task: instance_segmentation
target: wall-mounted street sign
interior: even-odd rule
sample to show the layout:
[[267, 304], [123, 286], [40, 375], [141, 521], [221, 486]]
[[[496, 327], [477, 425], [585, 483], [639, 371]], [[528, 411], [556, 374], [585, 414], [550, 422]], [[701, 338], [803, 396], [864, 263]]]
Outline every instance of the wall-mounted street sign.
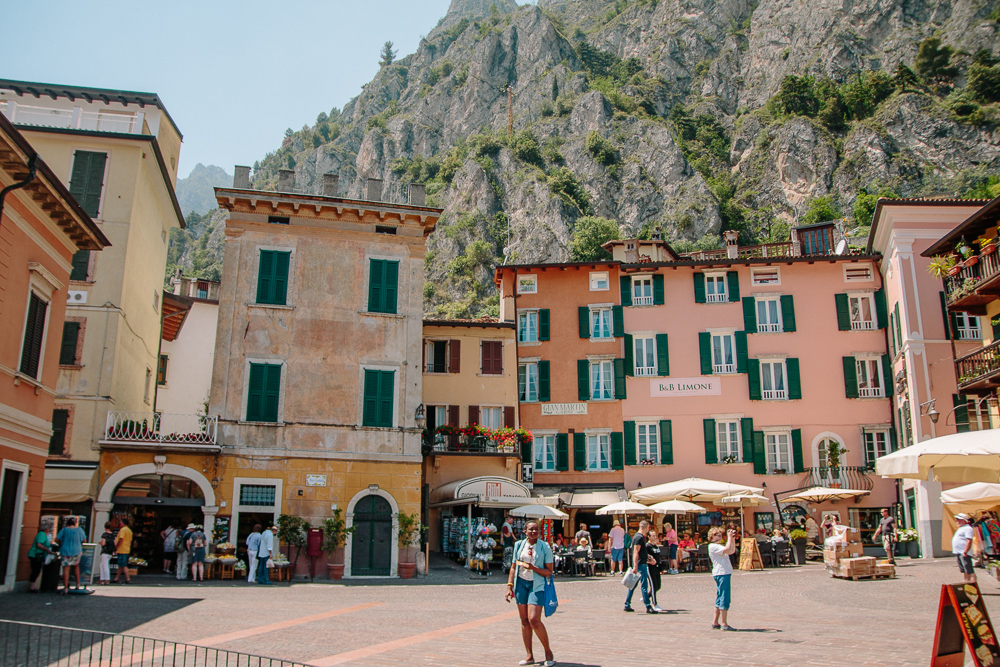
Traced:
[[650, 380], [651, 397], [683, 397], [698, 396], [721, 395], [721, 378], [709, 376], [686, 378], [658, 378]]
[[541, 409], [542, 415], [550, 416], [555, 415], [587, 415], [587, 403], [541, 403]]
[[313, 487], [323, 487], [327, 486], [327, 475], [323, 474], [306, 474], [306, 486]]

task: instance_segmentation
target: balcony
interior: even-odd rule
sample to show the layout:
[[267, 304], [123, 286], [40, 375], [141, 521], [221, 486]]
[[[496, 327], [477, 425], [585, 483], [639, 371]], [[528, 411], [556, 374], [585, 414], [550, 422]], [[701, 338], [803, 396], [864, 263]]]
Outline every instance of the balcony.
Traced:
[[804, 472], [805, 475], [801, 483], [804, 488], [815, 486], [821, 486], [833, 488], [842, 488], [854, 490], [871, 490], [874, 485], [869, 474], [874, 468], [858, 466], [841, 466], [837, 467], [819, 466], [821, 467], [806, 468]]
[[956, 373], [958, 377], [958, 388], [960, 393], [983, 395], [995, 392], [1000, 386], [1000, 339], [987, 346], [972, 353], [956, 359]]
[[86, 130], [112, 133], [143, 134], [144, 116], [143, 112], [127, 113], [99, 112], [83, 111], [81, 107], [74, 107], [70, 109], [63, 109], [19, 104], [12, 101], [0, 102], [0, 111], [13, 123], [20, 125]]
[[980, 253], [977, 262], [971, 266], [963, 266], [957, 274], [946, 279], [947, 304], [949, 309], [967, 312], [974, 315], [986, 315], [986, 304], [1000, 297], [1000, 253], [994, 251], [989, 254]]
[[632, 296], [632, 306], [647, 306], [654, 305], [654, 297], [650, 295], [651, 296]]
[[764, 389], [762, 392], [762, 396], [763, 400], [787, 400], [787, 391], [784, 389]]
[[652, 377], [657, 375], [657, 369], [654, 367], [640, 367], [636, 366], [634, 370], [635, 370], [635, 377]]
[[161, 450], [218, 452], [222, 449], [216, 444], [218, 416], [193, 415], [189, 414], [137, 413], [109, 411], [107, 415], [105, 435], [99, 444], [104, 448], [132, 449], [136, 448]]
[[782, 323], [770, 323], [758, 322], [757, 329], [757, 333], [777, 333], [782, 332]]
[[[810, 254], [829, 255], [834, 253], [830, 252], [814, 253], [800, 252], [797, 241], [787, 241], [750, 246], [739, 246], [737, 253], [737, 259], [760, 259], [805, 256]], [[722, 260], [729, 259], [729, 251], [725, 248], [720, 249], [700, 251], [682, 254], [685, 258], [696, 260]], [[862, 248], [849, 248], [845, 255], [864, 255], [866, 251]]]
[[462, 454], [477, 455], [488, 454], [519, 455], [520, 447], [516, 444], [506, 443], [480, 435], [475, 436], [457, 435], [447, 435], [439, 433], [434, 436], [432, 443], [425, 435], [424, 442], [424, 454]]

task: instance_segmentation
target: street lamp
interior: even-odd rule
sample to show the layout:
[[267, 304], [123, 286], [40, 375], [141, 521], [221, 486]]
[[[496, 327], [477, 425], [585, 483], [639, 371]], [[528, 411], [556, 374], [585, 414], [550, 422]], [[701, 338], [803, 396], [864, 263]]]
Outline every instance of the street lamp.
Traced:
[[920, 413], [923, 416], [928, 416], [934, 425], [939, 421], [940, 413], [935, 408], [936, 399], [932, 399], [919, 405]]
[[422, 403], [417, 406], [414, 416], [415, 422], [418, 429], [423, 430], [426, 424], [426, 417], [425, 408]]

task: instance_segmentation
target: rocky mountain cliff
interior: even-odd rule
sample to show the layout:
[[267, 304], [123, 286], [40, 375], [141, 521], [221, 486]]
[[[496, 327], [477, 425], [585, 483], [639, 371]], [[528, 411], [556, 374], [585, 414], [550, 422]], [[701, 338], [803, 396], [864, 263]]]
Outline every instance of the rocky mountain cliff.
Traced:
[[361, 197], [365, 178], [383, 178], [387, 200], [403, 202], [408, 182], [427, 182], [428, 203], [446, 209], [429, 243], [426, 296], [427, 313], [461, 318], [495, 311], [492, 269], [499, 262], [565, 261], [578, 256], [572, 241], [601, 227], [597, 218], [611, 219], [622, 235], [661, 233], [682, 250], [715, 245], [722, 229], [739, 229], [743, 244], [786, 237], [790, 224], [845, 216], [867, 226], [877, 193], [907, 196], [963, 193], [985, 182], [1000, 166], [1000, 65], [996, 64], [1000, 10], [989, 0], [589, 0], [540, 0], [538, 5], [516, 6], [512, 0], [453, 0], [450, 10], [414, 53], [386, 65], [345, 108], [319, 114], [315, 125], [287, 133], [282, 146], [254, 165], [254, 188], [273, 189], [279, 168], [294, 168], [299, 191], [319, 193], [324, 172], [339, 173], [343, 196]]
[[217, 186], [231, 186], [233, 177], [223, 169], [214, 165], [205, 166], [199, 162], [186, 178], [178, 179], [175, 190], [182, 212], [185, 216], [192, 212], [203, 214], [217, 207], [213, 188]]

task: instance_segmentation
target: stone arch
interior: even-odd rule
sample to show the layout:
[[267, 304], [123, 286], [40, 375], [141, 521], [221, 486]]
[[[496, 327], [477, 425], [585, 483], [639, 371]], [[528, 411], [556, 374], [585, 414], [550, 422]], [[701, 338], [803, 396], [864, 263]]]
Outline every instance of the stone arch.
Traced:
[[[846, 449], [846, 444], [843, 438], [836, 433], [829, 431], [824, 431], [815, 436], [811, 445], [811, 450], [814, 472], [812, 481], [817, 485], [827, 486], [830, 480], [828, 475], [824, 477], [822, 473], [819, 469], [819, 446], [824, 440], [831, 439], [839, 443], [841, 449]], [[841, 480], [845, 477], [841, 474]]]
[[[393, 496], [388, 492], [382, 489], [364, 489], [353, 496], [348, 504], [345, 516], [346, 527], [351, 528], [354, 524], [354, 510], [358, 502], [371, 495], [377, 495], [383, 498], [389, 503], [392, 514], [392, 546], [390, 552], [391, 560], [389, 577], [396, 577], [398, 573], [398, 548], [394, 548], [398, 543], [399, 526], [398, 521], [399, 507]], [[352, 577], [351, 569], [352, 565], [350, 554], [352, 553], [353, 537], [349, 532], [345, 541], [344, 554], [345, 567], [344, 576], [348, 578]]]

